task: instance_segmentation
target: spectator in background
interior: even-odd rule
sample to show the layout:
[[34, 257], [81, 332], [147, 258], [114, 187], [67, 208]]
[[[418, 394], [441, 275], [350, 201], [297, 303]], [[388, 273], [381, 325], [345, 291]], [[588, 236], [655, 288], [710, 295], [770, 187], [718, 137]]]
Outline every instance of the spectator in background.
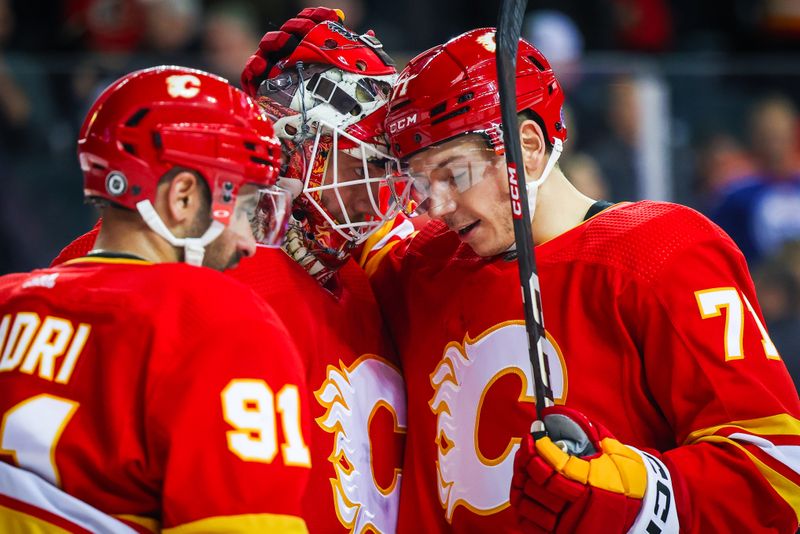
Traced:
[[592, 198], [601, 199], [605, 199], [610, 198], [610, 194], [607, 184], [597, 163], [592, 157], [584, 153], [573, 153], [560, 164], [569, 181], [583, 194]]
[[752, 172], [736, 180], [723, 190], [711, 211], [711, 218], [731, 235], [741, 249], [750, 264], [755, 265], [764, 257], [777, 253], [783, 244], [792, 240], [800, 239], [800, 166], [798, 158], [797, 112], [792, 102], [782, 96], [770, 96], [759, 101], [753, 108], [750, 118], [751, 149], [756, 169]]
[[143, 0], [146, 25], [144, 39], [139, 51], [145, 55], [145, 62], [183, 64], [188, 56], [199, 51], [198, 29], [202, 27], [203, 17], [203, 7], [200, 0]]
[[227, 2], [214, 7], [207, 13], [203, 37], [203, 48], [208, 70], [226, 78], [236, 83], [241, 73], [241, 66], [245, 64], [253, 51], [258, 47], [260, 36], [252, 22], [259, 20], [258, 15], [249, 4], [241, 2]]
[[701, 203], [706, 204], [718, 196], [720, 192], [742, 176], [751, 174], [754, 169], [753, 163], [747, 152], [737, 139], [725, 131], [712, 134], [703, 144], [697, 155], [697, 175], [694, 189], [696, 194], [700, 197]]
[[638, 98], [637, 89], [633, 79], [628, 76], [621, 76], [608, 85], [607, 117], [609, 132], [587, 147], [587, 151], [597, 162], [603, 175], [608, 181], [610, 195], [607, 199], [613, 201], [639, 200], [636, 163], [636, 149], [639, 133]]
[[759, 301], [770, 337], [777, 348], [793, 379], [796, 387], [800, 386], [800, 281], [784, 259], [782, 254], [765, 259], [754, 271], [753, 277]]

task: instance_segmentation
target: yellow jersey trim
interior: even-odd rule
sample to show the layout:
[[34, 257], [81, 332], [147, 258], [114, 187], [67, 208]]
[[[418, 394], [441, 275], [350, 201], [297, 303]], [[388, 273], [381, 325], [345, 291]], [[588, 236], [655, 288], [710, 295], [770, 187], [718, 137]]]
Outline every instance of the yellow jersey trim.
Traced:
[[63, 265], [67, 265], [83, 263], [121, 264], [146, 265], [152, 265], [155, 263], [150, 261], [125, 258], [88, 257], [82, 257], [69, 260], [63, 263]]
[[731, 427], [743, 430], [747, 432], [761, 436], [778, 435], [791, 435], [800, 436], [800, 421], [788, 414], [782, 414], [749, 420], [735, 421], [729, 423], [707, 428], [697, 430], [688, 435], [683, 444], [691, 444], [706, 436], [711, 436], [721, 429]]
[[123, 521], [136, 524], [155, 534], [159, 533], [161, 530], [159, 521], [149, 517], [124, 514], [117, 514], [112, 516]]
[[207, 518], [169, 528], [162, 529], [163, 534], [176, 534], [201, 533], [212, 534], [258, 532], [279, 532], [285, 534], [307, 534], [308, 530], [303, 519], [299, 517], [279, 514], [248, 514], [233, 516], [220, 516]]
[[70, 534], [70, 532], [52, 523], [37, 517], [0, 505], [0, 531], [9, 533], [16, 532], [23, 532], [27, 534]]

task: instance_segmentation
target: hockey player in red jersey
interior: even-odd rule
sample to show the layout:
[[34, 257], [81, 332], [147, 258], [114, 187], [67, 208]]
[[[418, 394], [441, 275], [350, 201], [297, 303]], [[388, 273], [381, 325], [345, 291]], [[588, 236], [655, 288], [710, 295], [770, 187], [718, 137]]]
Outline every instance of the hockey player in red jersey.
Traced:
[[[256, 240], [273, 247], [281, 242], [289, 196], [274, 187], [280, 163], [280, 146], [270, 122], [253, 100], [221, 78], [199, 71], [177, 67], [158, 67], [128, 74], [106, 89], [88, 112], [77, 142], [86, 198], [99, 205], [104, 221], [92, 252], [50, 269], [0, 278], [0, 529], [4, 532], [170, 532], [306, 532], [300, 501], [310, 473], [309, 433], [310, 419], [304, 369], [296, 349], [274, 311], [242, 284], [207, 267], [222, 269], [255, 252]], [[253, 236], [250, 220], [258, 220], [259, 235]]]
[[[800, 510], [800, 405], [787, 371], [767, 333], [744, 258], [730, 239], [702, 215], [679, 205], [647, 201], [612, 205], [585, 197], [570, 185], [556, 163], [568, 133], [561, 114], [564, 95], [545, 56], [522, 40], [516, 65], [519, 124], [501, 126], [493, 29], [477, 29], [415, 57], [400, 74], [394, 88], [386, 123], [392, 149], [402, 161], [394, 180], [396, 195], [411, 209], [426, 211], [435, 220], [386, 256], [373, 277], [376, 294], [396, 342], [408, 387], [408, 428], [399, 532], [796, 532]], [[529, 433], [536, 412], [519, 284], [501, 127], [518, 127], [529, 194], [546, 330], [545, 348], [556, 406], [544, 410], [548, 436]]]
[[[395, 532], [399, 502], [403, 445], [406, 425], [404, 383], [368, 280], [352, 256], [362, 260], [361, 248], [368, 250], [408, 232], [411, 223], [391, 220], [399, 209], [389, 203], [381, 184], [385, 175], [384, 159], [388, 157], [382, 130], [389, 90], [397, 74], [374, 36], [358, 36], [344, 27], [341, 13], [327, 8], [307, 9], [275, 31], [267, 33], [243, 72], [242, 84], [248, 94], [255, 96], [276, 122], [276, 131], [287, 149], [288, 159], [278, 182], [296, 195], [284, 250], [260, 249], [229, 274], [249, 286], [278, 312], [307, 367], [312, 409], [311, 449], [312, 469], [304, 503], [304, 517], [311, 532]], [[97, 228], [72, 243], [55, 262], [60, 262], [93, 248]]]

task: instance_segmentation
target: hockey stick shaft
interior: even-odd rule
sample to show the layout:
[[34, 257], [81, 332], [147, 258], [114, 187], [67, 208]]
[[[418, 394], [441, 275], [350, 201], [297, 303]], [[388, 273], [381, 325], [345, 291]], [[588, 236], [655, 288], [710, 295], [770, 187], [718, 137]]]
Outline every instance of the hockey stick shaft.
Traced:
[[527, 0], [503, 0], [496, 37], [496, 52], [499, 90], [507, 168], [518, 266], [522, 291], [529, 357], [532, 365], [537, 418], [541, 421], [541, 409], [554, 404], [548, 365], [543, 349], [545, 335], [540, 288], [536, 265], [527, 190], [518, 129], [516, 98], [516, 62], [522, 23]]

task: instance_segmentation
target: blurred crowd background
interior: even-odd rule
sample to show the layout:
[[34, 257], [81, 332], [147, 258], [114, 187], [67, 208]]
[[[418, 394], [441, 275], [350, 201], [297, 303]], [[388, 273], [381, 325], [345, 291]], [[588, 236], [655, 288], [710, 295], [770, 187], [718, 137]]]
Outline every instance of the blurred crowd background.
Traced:
[[[800, 136], [800, 0], [730, 0], [722, 3], [691, 0], [529, 0], [524, 35], [547, 55], [566, 90], [569, 137], [561, 168], [589, 196], [616, 201], [648, 198], [685, 203], [710, 216], [736, 240], [748, 259], [771, 335], [798, 383], [800, 379]], [[495, 25], [499, 2], [483, 0], [363, 0], [317, 1], [237, 0], [0, 0], [0, 274], [45, 266], [67, 242], [92, 226], [96, 215], [82, 203], [81, 178], [75, 154], [76, 133], [90, 103], [109, 82], [134, 69], [168, 63], [204, 68], [238, 83], [240, 70], [262, 36], [306, 6], [325, 5], [344, 9], [349, 26], [362, 32], [372, 28], [401, 68], [413, 55], [471, 28]]]

